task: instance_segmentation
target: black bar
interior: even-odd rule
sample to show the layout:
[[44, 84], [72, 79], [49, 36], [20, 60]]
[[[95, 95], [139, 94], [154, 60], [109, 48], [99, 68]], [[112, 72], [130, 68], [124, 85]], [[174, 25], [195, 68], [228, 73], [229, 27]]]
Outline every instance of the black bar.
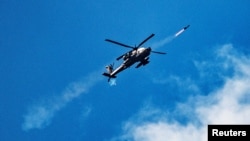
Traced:
[[250, 125], [208, 125], [208, 141], [222, 140], [231, 139], [235, 140], [236, 141], [250, 141]]

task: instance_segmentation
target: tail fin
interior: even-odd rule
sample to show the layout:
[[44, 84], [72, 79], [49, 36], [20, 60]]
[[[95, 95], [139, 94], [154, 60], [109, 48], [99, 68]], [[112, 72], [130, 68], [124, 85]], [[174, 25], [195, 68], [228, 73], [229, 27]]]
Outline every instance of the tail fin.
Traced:
[[114, 63], [107, 66], [106, 67], [107, 72], [110, 74], [113, 72], [113, 68], [114, 64]]
[[114, 63], [107, 66], [106, 67], [107, 72], [103, 73], [103, 75], [109, 78], [108, 80], [109, 82], [111, 78], [115, 78], [117, 77], [110, 74], [113, 72], [113, 68], [114, 64]]

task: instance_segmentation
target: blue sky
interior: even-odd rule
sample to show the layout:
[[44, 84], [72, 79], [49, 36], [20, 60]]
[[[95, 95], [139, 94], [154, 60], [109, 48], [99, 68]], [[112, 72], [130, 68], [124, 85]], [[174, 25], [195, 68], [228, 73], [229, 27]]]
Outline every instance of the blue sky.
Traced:
[[[206, 124], [249, 124], [250, 109], [250, 86], [250, 51], [249, 46], [250, 12], [248, 0], [237, 1], [220, 0], [216, 1], [194, 0], [186, 1], [178, 0], [120, 1], [110, 0], [104, 1], [66, 0], [22, 1], [11, 0], [0, 2], [0, 98], [1, 102], [0, 107], [0, 126], [1, 140], [32, 140], [41, 141], [60, 140], [123, 141], [121, 140], [148, 141], [179, 141], [183, 140], [206, 141]], [[159, 55], [151, 54], [150, 63], [146, 66], [135, 70], [134, 66], [118, 75], [115, 86], [110, 86], [102, 75], [106, 65], [114, 62], [116, 67], [122, 62], [115, 62], [115, 58], [129, 50], [103, 41], [107, 38], [131, 45], [138, 44], [152, 33], [156, 35], [143, 45], [153, 47], [158, 51], [167, 52], [167, 55]], [[156, 47], [163, 40], [173, 36], [177, 32], [189, 23], [191, 25], [189, 29], [175, 39]]]

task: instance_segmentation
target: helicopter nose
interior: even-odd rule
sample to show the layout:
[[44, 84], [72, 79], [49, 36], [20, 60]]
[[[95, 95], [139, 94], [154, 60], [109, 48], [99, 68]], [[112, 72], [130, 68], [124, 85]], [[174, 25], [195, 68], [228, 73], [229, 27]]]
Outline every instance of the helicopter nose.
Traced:
[[147, 47], [149, 48], [146, 50], [151, 51], [151, 47]]

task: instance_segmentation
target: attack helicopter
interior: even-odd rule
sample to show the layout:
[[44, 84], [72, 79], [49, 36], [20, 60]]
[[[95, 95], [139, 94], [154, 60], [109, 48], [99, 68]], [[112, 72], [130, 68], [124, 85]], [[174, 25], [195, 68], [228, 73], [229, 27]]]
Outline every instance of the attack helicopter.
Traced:
[[114, 63], [107, 66], [106, 67], [107, 72], [104, 72], [103, 75], [107, 77], [109, 82], [111, 78], [115, 78], [117, 77], [116, 75], [126, 69], [133, 65], [133, 64], [138, 63], [136, 66], [136, 68], [147, 65], [149, 62], [149, 56], [152, 51], [152, 53], [161, 54], [167, 54], [164, 52], [153, 51], [151, 48], [152, 47], [143, 47], [141, 46], [155, 35], [156, 34], [152, 34], [145, 39], [137, 46], [132, 46], [121, 43], [113, 40], [107, 39], [105, 39], [105, 41], [118, 45], [122, 46], [123, 47], [130, 48], [131, 50], [123, 54], [117, 58], [115, 59], [118, 60], [123, 59], [123, 61], [121, 65], [115, 69], [112, 67], [114, 67]]

